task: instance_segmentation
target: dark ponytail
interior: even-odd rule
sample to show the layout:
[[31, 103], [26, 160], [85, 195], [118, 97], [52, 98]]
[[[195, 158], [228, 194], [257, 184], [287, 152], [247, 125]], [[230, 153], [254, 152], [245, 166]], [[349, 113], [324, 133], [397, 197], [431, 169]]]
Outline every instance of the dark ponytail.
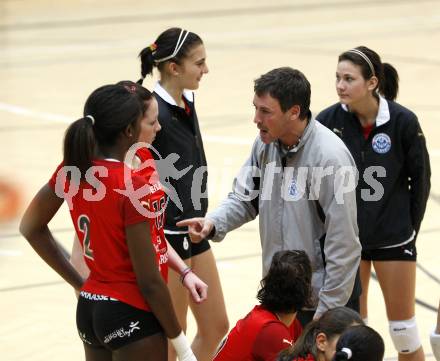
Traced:
[[[180, 64], [182, 60], [186, 57], [192, 48], [203, 43], [201, 38], [196, 34], [192, 32], [188, 32], [179, 28], [169, 28], [160, 34], [154, 43], [141, 50], [139, 57], [141, 61], [141, 74], [142, 78], [138, 80], [138, 84], [142, 84], [143, 80], [147, 75], [151, 75], [154, 67], [158, 67], [159, 71], [162, 71], [164, 65], [167, 61], [171, 61]], [[181, 35], [181, 32], [184, 37], [186, 35], [185, 39], [179, 50], [175, 56], [169, 59], [161, 61], [161, 59], [164, 59], [172, 55], [175, 49]]]
[[80, 169], [82, 177], [85, 173], [92, 165], [92, 162], [95, 152], [96, 141], [93, 130], [92, 118], [85, 117], [77, 120], [69, 126], [65, 134], [63, 150], [64, 156], [64, 165], [69, 166], [75, 166]]
[[383, 79], [379, 84], [379, 92], [388, 100], [392, 100], [394, 101], [397, 97], [398, 92], [399, 88], [399, 77], [397, 71], [391, 64], [387, 63], [383, 63], [382, 66], [383, 71], [382, 75]]
[[[81, 172], [81, 179], [84, 179], [86, 171], [92, 166], [92, 161], [101, 147], [110, 147], [116, 144], [118, 137], [130, 124], [137, 128], [137, 122], [145, 113], [150, 103], [152, 96], [148, 90], [137, 84], [129, 81], [125, 81], [115, 85], [105, 85], [95, 90], [88, 98], [84, 107], [84, 118], [79, 119], [70, 125], [65, 134], [63, 151], [64, 155], [64, 166], [77, 166]], [[136, 141], [137, 137], [133, 139]]]
[[282, 352], [280, 355], [279, 361], [286, 361], [295, 360], [298, 358], [306, 358], [310, 353], [317, 361], [318, 357], [318, 350], [316, 344], [316, 338], [319, 333], [324, 333], [329, 340], [336, 336], [338, 336], [344, 332], [346, 328], [351, 326], [354, 324], [363, 324], [363, 321], [358, 313], [346, 307], [337, 307], [327, 311], [317, 320], [314, 320], [306, 326], [299, 338], [292, 347]]
[[[398, 83], [399, 79], [397, 71], [393, 66], [388, 63], [382, 63], [380, 56], [374, 51], [364, 46], [359, 46], [343, 53], [339, 56], [338, 61], [339, 62], [347, 60], [360, 67], [362, 75], [364, 79], [369, 79], [374, 75], [378, 78], [378, 84], [377, 89], [380, 94], [388, 100], [394, 101], [397, 97], [398, 91]], [[371, 68], [367, 61], [360, 55], [351, 50], [357, 50], [365, 55], [371, 63], [374, 73], [373, 73]]]
[[384, 354], [384, 343], [382, 338], [373, 328], [363, 325], [349, 327], [340, 337], [336, 346], [336, 351], [332, 361], [382, 361]]
[[142, 78], [138, 80], [137, 84], [141, 84], [143, 83], [143, 79], [148, 75], [152, 75], [154, 65], [153, 50], [154, 46], [149, 46], [145, 48], [140, 52], [139, 57], [141, 61], [141, 74]]
[[342, 350], [343, 351], [339, 351], [335, 352], [335, 354], [332, 361], [346, 361], [350, 359], [351, 359], [352, 355], [350, 351]]

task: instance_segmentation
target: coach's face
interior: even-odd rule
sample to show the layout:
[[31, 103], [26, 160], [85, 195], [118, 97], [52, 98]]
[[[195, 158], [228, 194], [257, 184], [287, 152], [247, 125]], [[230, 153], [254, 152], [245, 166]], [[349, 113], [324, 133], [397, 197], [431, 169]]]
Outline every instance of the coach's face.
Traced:
[[255, 109], [254, 123], [255, 123], [260, 131], [260, 136], [263, 143], [268, 144], [275, 140], [284, 138], [289, 131], [290, 110], [283, 112], [280, 106], [279, 101], [268, 94], [266, 94], [259, 96], [255, 93], [253, 101]]

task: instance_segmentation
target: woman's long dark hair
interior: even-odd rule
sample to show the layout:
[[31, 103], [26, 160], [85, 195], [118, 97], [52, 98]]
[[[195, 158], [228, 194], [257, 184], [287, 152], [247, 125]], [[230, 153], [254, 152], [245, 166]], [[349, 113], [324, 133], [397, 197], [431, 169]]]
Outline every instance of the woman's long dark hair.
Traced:
[[84, 111], [84, 116], [71, 124], [68, 128], [65, 135], [63, 151], [64, 155], [64, 165], [78, 167], [81, 173], [81, 178], [84, 178], [86, 172], [92, 165], [92, 161], [96, 153], [96, 148], [100, 146], [110, 146], [114, 145], [119, 135], [127, 126], [131, 124], [135, 125], [138, 120], [143, 116], [149, 104], [148, 102], [152, 96], [148, 90], [133, 82], [124, 82], [114, 85], [104, 85], [94, 91], [88, 98], [85, 104]]

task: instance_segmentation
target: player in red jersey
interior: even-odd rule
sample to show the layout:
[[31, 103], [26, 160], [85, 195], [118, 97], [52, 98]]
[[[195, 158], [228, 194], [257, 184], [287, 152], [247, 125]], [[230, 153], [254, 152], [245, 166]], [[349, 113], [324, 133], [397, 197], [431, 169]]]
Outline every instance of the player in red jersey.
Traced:
[[[144, 178], [146, 182], [153, 185], [158, 184], [159, 180], [154, 158], [148, 148], [154, 140], [157, 130], [152, 138], [151, 132], [139, 133], [138, 146], [132, 157], [126, 157], [125, 162], [132, 168], [134, 173]], [[192, 268], [182, 261], [180, 255], [174, 249], [166, 239], [168, 251], [168, 260], [172, 269], [179, 275], [181, 286], [185, 287], [191, 296], [192, 302], [199, 304], [207, 298], [200, 298], [199, 291], [196, 286], [200, 285], [199, 279], [193, 277]], [[83, 256], [83, 250], [80, 244], [77, 234], [75, 234], [70, 261], [83, 278], [88, 278], [90, 271]], [[122, 81], [117, 83], [124, 86], [132, 92], [138, 92], [141, 97], [145, 90], [140, 84], [129, 81]], [[164, 224], [164, 214], [160, 213], [160, 219], [161, 225], [160, 229], [162, 242], [165, 240], [163, 222]], [[162, 206], [168, 202], [161, 198]], [[78, 297], [80, 292], [76, 292]]]
[[[157, 119], [157, 104], [147, 89], [141, 90], [121, 85], [106, 85], [95, 90], [89, 97], [85, 105], [84, 117], [71, 124], [66, 133], [64, 144], [64, 159], [51, 179], [35, 196], [25, 213], [20, 225], [20, 231], [43, 260], [47, 263], [77, 290], [81, 290], [77, 308], [77, 325], [79, 334], [83, 342], [87, 361], [154, 360], [166, 361], [167, 357], [167, 336], [176, 348], [180, 360], [196, 360], [177, 320], [166, 284], [169, 256], [173, 259], [170, 265], [176, 267], [184, 265], [171, 250], [169, 255], [162, 228], [164, 195], [159, 183], [153, 184], [124, 164], [124, 157], [131, 146], [143, 135], [151, 142], [160, 128]], [[48, 227], [50, 221], [61, 206], [64, 200], [68, 203], [75, 229], [79, 237], [90, 275], [86, 282], [65, 258]], [[190, 282], [199, 294], [199, 300], [206, 298], [206, 285], [191, 273], [186, 273], [185, 281]]]
[[341, 334], [349, 327], [355, 325], [363, 325], [363, 321], [357, 312], [347, 307], [337, 307], [327, 311], [318, 319], [313, 321], [307, 325], [300, 337], [294, 345], [281, 353], [277, 361], [331, 361], [334, 357], [336, 345]]
[[296, 312], [309, 302], [311, 290], [311, 267], [309, 258], [304, 251], [278, 251], [273, 257], [269, 271], [261, 282], [261, 288], [258, 292], [257, 297], [260, 302], [246, 317], [238, 321], [236, 325], [230, 332], [219, 348], [213, 361], [230, 361], [275, 360], [280, 351], [292, 345], [300, 335], [302, 328], [296, 317]]

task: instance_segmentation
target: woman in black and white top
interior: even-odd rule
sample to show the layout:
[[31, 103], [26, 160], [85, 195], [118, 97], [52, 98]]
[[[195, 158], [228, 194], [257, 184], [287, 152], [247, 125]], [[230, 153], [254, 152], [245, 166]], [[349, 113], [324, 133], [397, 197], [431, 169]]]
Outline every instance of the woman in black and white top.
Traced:
[[[209, 297], [203, 305], [196, 305], [189, 299], [187, 291], [181, 286], [178, 274], [170, 272], [168, 284], [179, 321], [185, 328], [188, 305], [195, 316], [198, 328], [192, 347], [199, 361], [211, 360], [219, 343], [228, 330], [228, 322], [223, 295], [214, 257], [208, 239], [198, 243], [192, 243], [187, 230], [176, 226], [177, 222], [187, 218], [204, 217], [208, 208], [206, 159], [196, 111], [194, 105], [194, 95], [192, 91], [197, 89], [204, 74], [208, 73], [205, 47], [200, 37], [195, 33], [178, 28], [170, 28], [159, 35], [155, 42], [140, 52], [142, 82], [145, 77], [152, 74], [154, 66], [158, 69], [160, 78], [153, 91], [159, 105], [159, 119], [162, 129], [154, 141], [152, 153], [156, 159], [159, 174], [169, 196], [166, 210], [165, 235], [172, 246], [187, 263], [209, 286]], [[175, 359], [172, 348], [169, 348], [169, 361]]]
[[342, 53], [339, 57], [336, 73], [336, 88], [340, 101], [321, 112], [316, 118], [338, 135], [345, 142], [355, 160], [359, 173], [357, 193], [359, 236], [362, 246], [362, 257], [360, 272], [363, 291], [361, 298], [361, 316], [367, 319], [367, 302], [368, 288], [372, 263], [375, 269], [383, 294], [389, 321], [391, 338], [399, 354], [399, 360], [422, 361], [424, 357], [415, 319], [416, 240], [424, 214], [430, 189], [430, 164], [424, 136], [416, 115], [408, 109], [395, 102], [398, 90], [398, 74], [394, 67], [386, 63], [382, 63], [379, 55], [368, 47], [360, 46]]

